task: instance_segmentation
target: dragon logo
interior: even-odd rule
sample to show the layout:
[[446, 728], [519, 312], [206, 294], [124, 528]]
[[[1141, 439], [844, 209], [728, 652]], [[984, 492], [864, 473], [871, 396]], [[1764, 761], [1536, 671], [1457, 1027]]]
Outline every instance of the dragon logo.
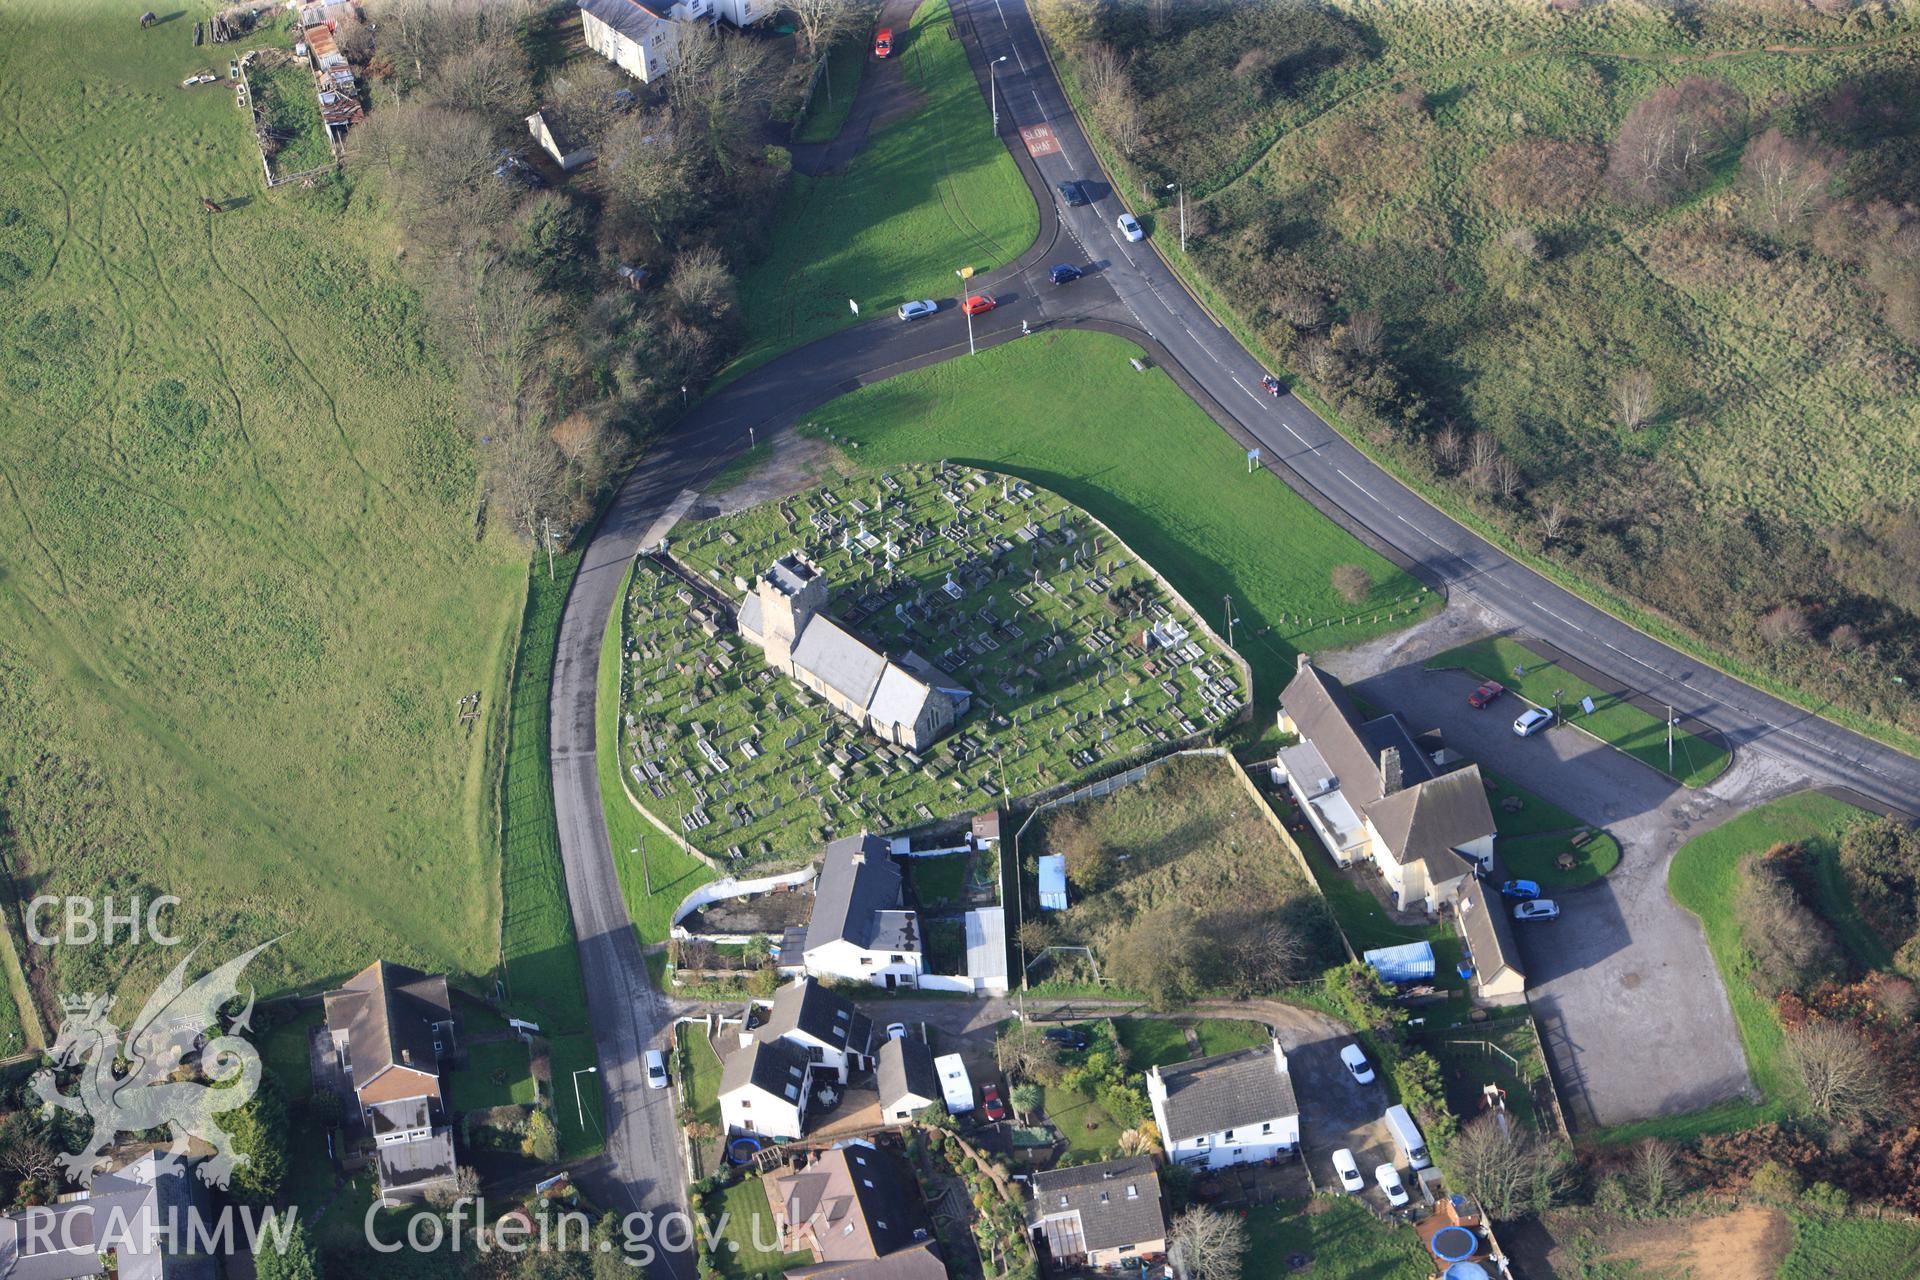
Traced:
[[[49, 1117], [57, 1109], [83, 1115], [93, 1123], [86, 1149], [58, 1157], [68, 1177], [87, 1185], [119, 1134], [168, 1129], [174, 1141], [158, 1162], [175, 1171], [195, 1138], [214, 1151], [197, 1169], [205, 1183], [224, 1188], [248, 1155], [233, 1150], [233, 1137], [219, 1124], [219, 1114], [245, 1105], [256, 1094], [263, 1067], [257, 1050], [237, 1033], [250, 1029], [255, 993], [248, 987], [245, 1006], [221, 1034], [221, 1009], [241, 996], [239, 976], [271, 941], [246, 952], [190, 984], [184, 975], [194, 953], [190, 952], [152, 994], [124, 1039], [109, 1017], [113, 998], [94, 994], [61, 997], [65, 1017], [49, 1054], [56, 1066], [33, 1076], [31, 1084]], [[76, 1094], [59, 1092], [57, 1072], [78, 1067]], [[199, 1047], [198, 1070], [182, 1066], [184, 1057]]]

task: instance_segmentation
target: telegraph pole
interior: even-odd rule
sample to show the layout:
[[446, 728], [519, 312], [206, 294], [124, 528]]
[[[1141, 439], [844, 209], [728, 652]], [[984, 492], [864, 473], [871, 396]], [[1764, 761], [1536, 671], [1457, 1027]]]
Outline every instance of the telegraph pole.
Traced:
[[1673, 736], [1674, 714], [1672, 704], [1667, 705], [1667, 719], [1666, 732], [1669, 763], [1668, 773], [1672, 776], [1674, 769], [1674, 747]]

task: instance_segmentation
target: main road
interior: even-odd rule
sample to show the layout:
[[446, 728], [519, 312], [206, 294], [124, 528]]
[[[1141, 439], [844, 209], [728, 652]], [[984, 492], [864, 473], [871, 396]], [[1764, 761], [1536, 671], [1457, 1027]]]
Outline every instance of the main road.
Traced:
[[[1438, 588], [1471, 597], [1525, 633], [1721, 732], [1734, 747], [1775, 756], [1814, 783], [1844, 785], [1875, 803], [1920, 812], [1920, 761], [1773, 697], [1661, 643], [1538, 575], [1445, 515], [1370, 461], [1295, 397], [1264, 394], [1261, 364], [1192, 298], [1149, 243], [1126, 243], [1113, 222], [1121, 207], [1067, 102], [1022, 0], [952, 0], [984, 93], [990, 67], [1005, 136], [1041, 211], [1041, 234], [1019, 261], [975, 284], [1003, 304], [975, 323], [974, 340], [983, 347], [1021, 339], [1023, 326], [1098, 328], [1134, 339], [1211, 416], [1309, 501]], [[775, 359], [711, 396], [661, 438], [623, 486], [588, 546], [563, 616], [551, 698], [552, 766], [559, 834], [605, 1092], [607, 1155], [586, 1179], [610, 1208], [661, 1214], [688, 1203], [671, 1092], [647, 1089], [639, 1065], [644, 1048], [665, 1045], [670, 1019], [648, 981], [618, 886], [604, 822], [594, 756], [597, 668], [601, 644], [630, 559], [661, 536], [710, 477], [756, 435], [765, 440], [836, 396], [911, 369], [967, 355], [970, 342], [953, 300], [944, 300], [941, 315], [906, 325], [888, 317], [856, 325]], [[1094, 179], [1103, 198], [1071, 209], [1055, 201], [1056, 185], [1068, 179]], [[1086, 279], [1057, 289], [1046, 284], [1045, 267], [1061, 260], [1091, 267]], [[1050, 128], [1054, 149], [1031, 157], [1019, 129]], [[864, 93], [884, 91], [897, 66], [871, 63]], [[911, 0], [889, 0], [888, 16], [901, 31]], [[672, 1275], [691, 1275], [689, 1256], [667, 1258]]]

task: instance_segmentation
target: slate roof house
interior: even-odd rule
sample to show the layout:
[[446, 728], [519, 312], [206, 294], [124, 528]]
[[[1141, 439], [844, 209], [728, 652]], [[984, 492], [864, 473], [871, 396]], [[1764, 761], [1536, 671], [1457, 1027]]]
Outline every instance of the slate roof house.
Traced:
[[869, 1070], [874, 1064], [872, 1020], [845, 998], [802, 976], [778, 992], [764, 1020], [741, 1031], [739, 1047], [724, 1059], [719, 1097], [723, 1124], [728, 1131], [741, 1130], [790, 1139], [804, 1134], [807, 1110], [815, 1089], [824, 1083], [845, 1082], [851, 1072]]
[[374, 1139], [382, 1197], [417, 1198], [435, 1184], [452, 1182], [457, 1172], [451, 1132], [446, 1126], [441, 1063], [455, 1048], [454, 1023], [446, 977], [378, 960], [324, 998], [326, 1021], [340, 1065], [352, 1084], [360, 1109], [357, 1119]]
[[213, 1256], [190, 1252], [188, 1243], [195, 1214], [203, 1231], [215, 1229], [204, 1187], [189, 1163], [169, 1163], [164, 1172], [155, 1152], [149, 1152], [112, 1174], [97, 1174], [80, 1197], [0, 1216], [0, 1276], [10, 1280], [68, 1280], [108, 1274], [107, 1260], [112, 1259], [118, 1280], [215, 1280], [221, 1266]]
[[786, 1270], [788, 1280], [944, 1280], [945, 1270], [908, 1191], [916, 1186], [911, 1174], [895, 1157], [859, 1140], [817, 1154], [794, 1168], [764, 1177], [762, 1184], [781, 1236], [780, 1249], [787, 1253], [811, 1252], [816, 1264]]
[[871, 1019], [850, 1001], [809, 978], [802, 977], [782, 988], [776, 995], [765, 1021], [751, 1033], [764, 1038], [787, 1038], [809, 1050], [816, 1075], [825, 1071], [843, 1083], [851, 1071], [866, 1071], [874, 1066], [873, 1027]]
[[1147, 1092], [1168, 1158], [1176, 1163], [1214, 1167], [1257, 1162], [1296, 1150], [1299, 1142], [1299, 1111], [1285, 1054], [1276, 1039], [1267, 1045], [1148, 1070]]
[[1367, 858], [1379, 869], [1401, 910], [1423, 905], [1429, 912], [1452, 900], [1477, 867], [1491, 866], [1495, 826], [1477, 764], [1441, 774], [1396, 714], [1362, 720], [1340, 681], [1321, 671], [1302, 653], [1295, 677], [1281, 695], [1280, 729], [1298, 736], [1299, 743], [1280, 752], [1278, 764], [1295, 799], [1336, 860], [1344, 865]]
[[876, 1075], [882, 1118], [888, 1124], [903, 1124], [910, 1121], [923, 1110], [941, 1101], [942, 1091], [931, 1050], [923, 1039], [910, 1035], [888, 1038], [879, 1051]]
[[970, 703], [971, 694], [912, 653], [896, 662], [825, 613], [830, 597], [826, 580], [811, 562], [795, 551], [778, 559], [741, 600], [735, 623], [742, 637], [762, 651], [768, 664], [824, 699], [833, 708], [883, 740], [912, 751], [923, 750], [951, 730]]
[[1460, 891], [1456, 905], [1458, 923], [1466, 943], [1468, 958], [1474, 969], [1473, 984], [1476, 993], [1481, 999], [1495, 1003], [1515, 1003], [1525, 998], [1526, 978], [1513, 935], [1511, 921], [1500, 898], [1477, 878], [1469, 878]]
[[1146, 1255], [1166, 1253], [1167, 1218], [1157, 1169], [1152, 1157], [1133, 1157], [1036, 1173], [1032, 1180], [1033, 1196], [1029, 1227], [1036, 1239], [1043, 1240], [1055, 1263], [1100, 1268], [1120, 1266]]
[[815, 977], [863, 982], [891, 989], [916, 986], [925, 966], [918, 915], [904, 906], [903, 875], [891, 858], [889, 842], [868, 833], [834, 840], [824, 850], [822, 869], [816, 882], [813, 912], [801, 948], [801, 962], [806, 973]]

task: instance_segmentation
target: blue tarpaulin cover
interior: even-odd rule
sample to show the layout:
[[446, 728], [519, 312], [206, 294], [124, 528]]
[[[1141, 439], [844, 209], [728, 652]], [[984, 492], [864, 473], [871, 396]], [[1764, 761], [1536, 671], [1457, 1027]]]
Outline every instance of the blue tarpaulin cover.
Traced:
[[1407, 983], [1430, 980], [1435, 976], [1436, 966], [1432, 945], [1424, 941], [1392, 947], [1364, 951], [1362, 958], [1365, 964], [1374, 968], [1385, 981], [1392, 983]]

